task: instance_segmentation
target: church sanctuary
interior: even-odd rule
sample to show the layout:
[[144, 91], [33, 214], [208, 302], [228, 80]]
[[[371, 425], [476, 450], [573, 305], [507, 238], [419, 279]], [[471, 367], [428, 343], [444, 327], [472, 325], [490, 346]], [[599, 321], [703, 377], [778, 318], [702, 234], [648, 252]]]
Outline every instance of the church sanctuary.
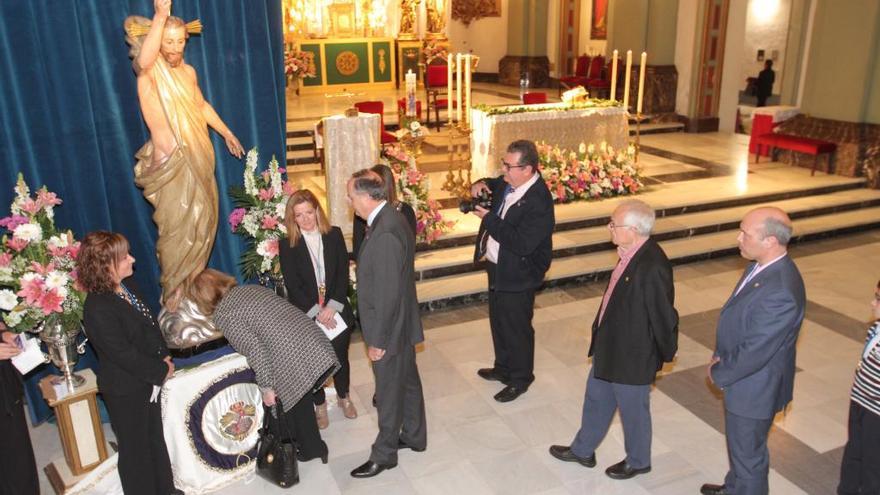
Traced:
[[0, 495], [218, 494], [498, 495], [711, 495], [880, 494], [880, 0], [1, 0], [0, 5], [0, 160]]

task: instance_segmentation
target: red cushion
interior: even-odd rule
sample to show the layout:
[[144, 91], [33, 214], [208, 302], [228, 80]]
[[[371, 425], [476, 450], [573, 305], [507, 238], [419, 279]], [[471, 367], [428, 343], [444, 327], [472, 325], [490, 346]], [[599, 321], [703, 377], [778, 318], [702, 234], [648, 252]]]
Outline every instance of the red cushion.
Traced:
[[528, 92], [523, 94], [523, 104], [529, 105], [534, 104], [541, 104], [547, 102], [547, 94], [543, 92]]
[[397, 142], [398, 140], [394, 135], [385, 131], [382, 131], [381, 136], [381, 143], [383, 144], [387, 144]]
[[428, 65], [426, 71], [426, 83], [427, 87], [445, 87], [448, 83], [448, 65]]
[[787, 149], [793, 151], [815, 155], [825, 153], [830, 153], [836, 150], [836, 144], [831, 142], [810, 138], [783, 134], [768, 133], [756, 137], [756, 143], [760, 145], [765, 145]]
[[579, 77], [587, 77], [589, 71], [590, 63], [591, 58], [587, 55], [582, 55], [577, 58], [576, 64], [576, 68], [574, 76]]
[[593, 58], [590, 64], [589, 72], [587, 75], [588, 78], [593, 79], [600, 79], [603, 66], [604, 66], [604, 56], [599, 55]]

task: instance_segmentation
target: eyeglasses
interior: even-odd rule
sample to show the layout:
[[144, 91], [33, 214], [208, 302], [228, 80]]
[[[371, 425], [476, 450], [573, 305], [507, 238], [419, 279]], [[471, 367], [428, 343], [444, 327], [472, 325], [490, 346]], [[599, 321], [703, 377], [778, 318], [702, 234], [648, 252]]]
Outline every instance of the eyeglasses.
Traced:
[[625, 225], [617, 225], [612, 221], [610, 221], [607, 225], [609, 229], [613, 230], [619, 228], [633, 228], [633, 226], [624, 224]]
[[503, 168], [507, 171], [517, 168], [523, 168], [528, 166], [530, 165], [512, 165], [507, 163], [502, 160], [501, 163]]

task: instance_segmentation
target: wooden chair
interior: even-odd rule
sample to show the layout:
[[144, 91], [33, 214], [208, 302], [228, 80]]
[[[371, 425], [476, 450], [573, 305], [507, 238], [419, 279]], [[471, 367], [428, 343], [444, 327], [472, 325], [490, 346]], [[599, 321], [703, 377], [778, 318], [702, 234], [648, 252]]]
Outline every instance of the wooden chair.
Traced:
[[[427, 108], [426, 125], [430, 126], [431, 122], [431, 111], [434, 110], [436, 124], [434, 125], [438, 130], [440, 126], [440, 110], [450, 108], [449, 95], [447, 95], [448, 73], [448, 65], [429, 65], [425, 67], [424, 84], [426, 94]], [[454, 104], [450, 107], [454, 109]]]
[[359, 112], [377, 114], [380, 116], [380, 136], [381, 144], [397, 143], [397, 138], [392, 134], [385, 131], [384, 118], [384, 105], [382, 101], [366, 101], [354, 103], [354, 107], [358, 109]]
[[610, 68], [605, 69], [605, 57], [600, 55], [593, 58], [590, 65], [590, 69], [588, 75], [588, 83], [586, 87], [591, 97], [599, 97], [600, 95], [608, 97], [610, 93]]
[[575, 73], [560, 78], [560, 85], [559, 92], [560, 96], [563, 89], [571, 89], [577, 86], [582, 86], [587, 87], [589, 82], [590, 56], [585, 54], [577, 57]]
[[544, 92], [525, 92], [522, 97], [524, 105], [542, 104], [547, 103], [547, 94]]

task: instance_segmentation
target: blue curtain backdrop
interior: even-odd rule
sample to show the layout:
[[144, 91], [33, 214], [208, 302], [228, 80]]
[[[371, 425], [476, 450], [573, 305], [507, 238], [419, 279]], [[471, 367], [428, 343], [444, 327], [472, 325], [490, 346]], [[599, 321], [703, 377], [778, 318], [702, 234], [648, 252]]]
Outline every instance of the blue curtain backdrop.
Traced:
[[[91, 230], [106, 229], [122, 232], [131, 242], [132, 253], [137, 259], [135, 277], [154, 309], [158, 308], [159, 269], [155, 253], [156, 228], [151, 217], [153, 210], [133, 181], [134, 154], [149, 137], [138, 106], [135, 78], [124, 37], [123, 22], [128, 15], [153, 16], [152, 0], [1, 0], [0, 5], [0, 129], [0, 217], [6, 216], [19, 170], [33, 189], [44, 184], [65, 201], [56, 211], [56, 226], [73, 230], [78, 239]], [[258, 145], [263, 164], [274, 154], [284, 161], [285, 113], [281, 0], [175, 0], [172, 13], [188, 21], [199, 18], [204, 26], [203, 34], [189, 37], [184, 59], [196, 69], [205, 96], [247, 150]], [[230, 232], [225, 219], [233, 207], [226, 193], [228, 186], [241, 183], [244, 162], [230, 156], [221, 137], [211, 130], [216, 155], [217, 181], [220, 194], [220, 221], [210, 266], [238, 275], [237, 262], [243, 245]]]

